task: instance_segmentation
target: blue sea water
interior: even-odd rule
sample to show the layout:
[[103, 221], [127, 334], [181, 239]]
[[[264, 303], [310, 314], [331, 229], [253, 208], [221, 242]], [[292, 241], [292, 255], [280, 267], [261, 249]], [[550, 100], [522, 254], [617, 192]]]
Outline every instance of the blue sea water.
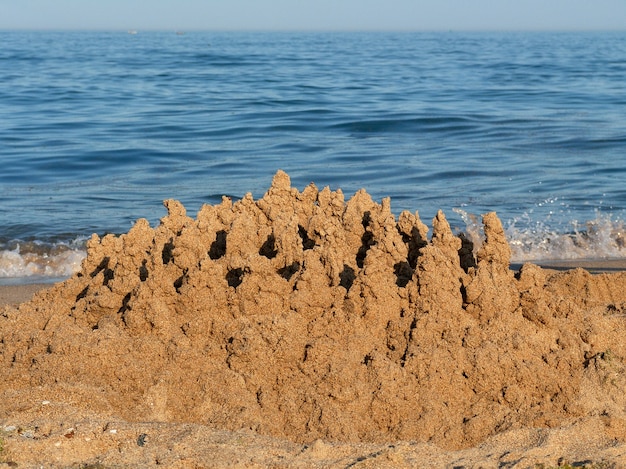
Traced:
[[219, 203], [222, 195], [262, 197], [278, 168], [289, 172], [293, 186], [302, 189], [312, 181], [319, 187], [341, 188], [347, 196], [364, 187], [376, 201], [390, 195], [393, 212], [417, 210], [427, 225], [440, 208], [456, 230], [477, 233], [476, 216], [495, 210], [504, 223], [516, 260], [536, 259], [626, 257], [624, 225], [626, 211], [626, 32], [586, 33], [348, 33], [138, 32], [4, 32], [0, 35], [0, 277], [65, 276], [75, 269], [84, 254], [84, 240], [92, 234], [125, 233], [140, 216], [155, 224], [165, 214], [162, 199], [179, 198], [193, 216], [203, 203]]

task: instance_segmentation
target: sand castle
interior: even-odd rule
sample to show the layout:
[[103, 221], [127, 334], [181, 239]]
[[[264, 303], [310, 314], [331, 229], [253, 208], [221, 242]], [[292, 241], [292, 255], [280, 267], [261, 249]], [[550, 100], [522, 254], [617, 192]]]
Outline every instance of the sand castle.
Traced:
[[[191, 422], [225, 430], [250, 429], [257, 433], [300, 443], [315, 441], [387, 443], [400, 440], [434, 443], [446, 449], [468, 448], [504, 431], [528, 427], [555, 427], [602, 417], [608, 437], [622, 441], [626, 436], [624, 384], [626, 273], [592, 275], [581, 269], [557, 273], [527, 263], [518, 272], [509, 269], [510, 253], [499, 218], [492, 212], [483, 217], [485, 242], [476, 251], [465, 237], [454, 235], [441, 211], [432, 222], [432, 235], [416, 213], [392, 214], [388, 198], [377, 204], [363, 189], [346, 201], [342, 192], [308, 186], [301, 192], [291, 186], [287, 173], [277, 172], [267, 193], [257, 201], [249, 195], [234, 203], [226, 197], [218, 206], [204, 205], [194, 220], [176, 200], [165, 201], [169, 213], [156, 228], [140, 219], [127, 234], [92, 237], [80, 272], [17, 308], [5, 308], [0, 317], [0, 395], [8, 404], [19, 390], [62, 388], [89, 410], [112, 413], [131, 422]], [[16, 410], [10, 404], [0, 419]]]

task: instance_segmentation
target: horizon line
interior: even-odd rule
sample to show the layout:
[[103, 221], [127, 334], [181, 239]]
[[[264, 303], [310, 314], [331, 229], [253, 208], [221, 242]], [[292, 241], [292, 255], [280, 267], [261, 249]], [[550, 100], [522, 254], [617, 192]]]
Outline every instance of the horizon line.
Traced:
[[407, 29], [401, 28], [396, 29], [388, 28], [347, 28], [343, 29], [335, 28], [324, 29], [320, 28], [269, 29], [255, 28], [139, 28], [133, 27], [97, 28], [53, 27], [49, 28], [27, 27], [0, 27], [0, 32], [113, 32], [126, 33], [130, 31], [152, 33], [157, 32], [214, 33], [573, 33], [582, 32], [599, 33], [603, 32], [612, 33], [626, 32], [626, 28], [514, 28], [434, 28], [430, 29], [424, 28]]

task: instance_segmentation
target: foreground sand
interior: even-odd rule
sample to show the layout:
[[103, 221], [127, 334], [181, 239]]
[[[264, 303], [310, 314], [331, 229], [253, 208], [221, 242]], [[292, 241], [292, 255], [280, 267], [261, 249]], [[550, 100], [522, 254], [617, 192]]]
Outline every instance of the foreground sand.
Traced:
[[33, 299], [24, 303], [37, 287], [0, 289], [0, 299], [8, 304], [0, 313], [0, 461], [12, 467], [115, 467], [164, 465], [168, 467], [528, 467], [565, 465], [626, 468], [626, 399], [625, 394], [626, 275], [615, 265], [604, 265], [606, 273], [591, 274], [598, 266], [563, 271], [531, 265], [510, 269], [510, 251], [495, 213], [484, 216], [485, 241], [475, 253], [469, 241], [453, 235], [442, 212], [434, 219], [432, 236], [416, 214], [405, 212], [395, 219], [386, 200], [379, 206], [363, 191], [346, 203], [342, 193], [308, 187], [302, 193], [290, 187], [288, 175], [278, 172], [268, 193], [256, 202], [249, 195], [239, 202], [204, 207], [192, 220], [178, 202], [167, 201], [169, 214], [156, 229], [140, 220], [128, 234], [91, 239], [81, 272], [64, 282], [36, 292]]
[[[3, 404], [0, 408], [0, 439], [4, 448], [0, 455], [0, 467], [17, 467], [8, 463], [19, 463], [19, 467], [118, 467], [163, 465], [167, 467], [492, 467], [535, 467], [571, 464], [589, 467], [626, 467], [626, 447], [620, 439], [607, 437], [607, 419], [596, 416], [556, 428], [528, 428], [504, 432], [488, 439], [475, 447], [456, 451], [447, 451], [432, 444], [400, 441], [389, 444], [345, 444], [318, 439], [306, 444], [296, 444], [287, 440], [262, 436], [250, 430], [231, 431], [217, 430], [205, 425], [179, 423], [129, 422], [107, 412], [85, 410], [85, 402], [72, 402], [81, 396], [80, 388], [60, 386], [56, 389], [38, 388], [13, 392], [3, 389]], [[0, 286], [0, 307], [30, 301], [37, 291], [53, 287], [48, 284]], [[595, 271], [626, 269], [626, 264], [599, 260], [582, 262], [582, 265]], [[563, 265], [552, 263], [551, 268], [576, 268], [569, 262]]]

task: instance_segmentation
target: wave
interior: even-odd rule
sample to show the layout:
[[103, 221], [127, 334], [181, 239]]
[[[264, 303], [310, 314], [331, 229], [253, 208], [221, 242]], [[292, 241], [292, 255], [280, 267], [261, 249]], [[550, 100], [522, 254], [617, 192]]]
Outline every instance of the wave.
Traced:
[[[571, 260], [577, 260], [626, 259], [626, 228], [624, 220], [614, 218], [609, 214], [597, 211], [595, 219], [580, 222], [576, 220], [571, 220], [567, 231], [559, 232], [549, 225], [541, 221], [529, 221], [526, 216], [511, 220], [505, 223], [505, 231], [512, 253], [511, 262], [533, 262]], [[465, 232], [468, 237], [474, 244], [476, 251], [483, 241], [482, 225], [478, 216], [457, 208], [453, 210], [462, 218], [466, 225]]]
[[0, 283], [14, 283], [51, 282], [69, 277], [80, 269], [81, 262], [86, 257], [85, 238], [80, 237], [70, 242], [51, 242], [13, 240], [6, 243], [0, 243]]

